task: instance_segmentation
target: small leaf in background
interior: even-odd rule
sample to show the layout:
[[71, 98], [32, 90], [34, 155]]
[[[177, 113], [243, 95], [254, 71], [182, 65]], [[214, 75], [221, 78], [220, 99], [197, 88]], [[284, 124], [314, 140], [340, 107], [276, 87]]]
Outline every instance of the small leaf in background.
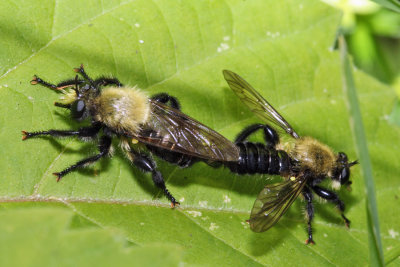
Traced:
[[387, 8], [400, 13], [400, 5], [399, 1], [395, 0], [371, 0]]

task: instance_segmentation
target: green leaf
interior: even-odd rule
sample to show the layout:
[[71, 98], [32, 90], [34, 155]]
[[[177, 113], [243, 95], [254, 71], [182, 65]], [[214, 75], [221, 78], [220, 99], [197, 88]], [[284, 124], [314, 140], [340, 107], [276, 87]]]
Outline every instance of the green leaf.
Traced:
[[[149, 175], [142, 173], [132, 166], [119, 151], [116, 139], [116, 153], [112, 159], [105, 159], [90, 168], [70, 174], [58, 183], [52, 173], [63, 169], [81, 159], [97, 152], [97, 145], [76, 140], [46, 138], [21, 141], [20, 130], [75, 129], [80, 125], [70, 121], [67, 112], [51, 105], [60, 96], [49, 89], [28, 84], [34, 73], [53, 83], [75, 76], [71, 69], [83, 63], [90, 76], [114, 75], [127, 85], [137, 85], [151, 94], [166, 92], [179, 98], [184, 112], [232, 139], [244, 127], [259, 120], [230, 91], [221, 73], [224, 68], [237, 72], [273, 104], [301, 135], [310, 135], [329, 145], [336, 151], [345, 151], [352, 161], [356, 158], [342, 87], [340, 56], [332, 47], [340, 19], [339, 12], [319, 2], [287, 0], [281, 1], [150, 1], [94, 1], [83, 4], [79, 1], [64, 1], [41, 3], [40, 9], [33, 0], [17, 6], [12, 1], [1, 2], [0, 85], [0, 138], [2, 146], [0, 153], [0, 199], [9, 210], [20, 208], [19, 202], [28, 202], [25, 207], [32, 217], [41, 215], [37, 208], [46, 208], [46, 217], [71, 216], [69, 211], [48, 209], [49, 202], [54, 202], [75, 212], [80, 217], [71, 220], [71, 229], [100, 226], [105, 236], [111, 228], [140, 248], [160, 246], [160, 256], [166, 248], [177, 248], [178, 254], [171, 254], [171, 262], [214, 265], [298, 265], [300, 261], [312, 265], [365, 265], [368, 261], [368, 234], [364, 186], [359, 167], [352, 168], [353, 192], [338, 192], [346, 204], [346, 215], [352, 222], [350, 230], [346, 228], [332, 204], [315, 203], [316, 215], [313, 223], [316, 246], [305, 246], [306, 228], [302, 212], [304, 203], [297, 200], [284, 217], [268, 232], [259, 234], [251, 232], [245, 222], [256, 196], [266, 184], [280, 179], [267, 176], [233, 175], [226, 169], [213, 169], [202, 162], [184, 170], [158, 160], [170, 192], [181, 202], [181, 207], [171, 210], [168, 202], [154, 186]], [[355, 69], [354, 77], [359, 97], [375, 180], [384, 254], [399, 250], [399, 213], [393, 212], [399, 205], [399, 167], [400, 132], [398, 127], [387, 121], [396, 97], [394, 91]], [[33, 229], [26, 217], [15, 216], [15, 220], [3, 220], [4, 227], [16, 224]], [[0, 258], [8, 257], [18, 263], [19, 258], [0, 250]], [[49, 220], [46, 226], [59, 231], [57, 221]], [[41, 249], [50, 250], [52, 242], [41, 242]], [[75, 238], [74, 244], [84, 250], [81, 239]], [[390, 258], [393, 263], [400, 264], [395, 252]], [[56, 256], [42, 252], [49, 260]], [[87, 253], [96, 253], [93, 245]]]
[[182, 250], [178, 247], [173, 245], [157, 244], [141, 246], [126, 241], [125, 237], [115, 230], [106, 230], [93, 226], [84, 225], [72, 227], [72, 223], [77, 220], [71, 211], [55, 205], [42, 204], [40, 208], [36, 205], [27, 205], [11, 208], [7, 205], [1, 210], [0, 233], [1, 237], [0, 244], [1, 251], [0, 265], [5, 266], [110, 266], [152, 266], [156, 265], [171, 266], [177, 266], [182, 259]]

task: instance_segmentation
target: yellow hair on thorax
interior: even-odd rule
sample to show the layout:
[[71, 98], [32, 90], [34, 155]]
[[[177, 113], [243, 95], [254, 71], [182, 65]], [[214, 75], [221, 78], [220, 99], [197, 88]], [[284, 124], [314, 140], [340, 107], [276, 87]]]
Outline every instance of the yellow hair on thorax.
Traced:
[[295, 146], [291, 152], [291, 156], [298, 161], [301, 162], [302, 168], [312, 170], [315, 174], [320, 175], [329, 175], [333, 168], [336, 161], [336, 157], [332, 150], [326, 145], [313, 138], [309, 137], [303, 137], [296, 140]]
[[94, 106], [96, 109], [96, 114], [95, 119], [102, 122], [112, 129], [131, 135], [135, 135], [136, 132], [140, 130], [140, 125], [146, 122], [150, 115], [150, 105], [148, 96], [142, 91], [135, 87], [134, 88], [122, 87], [109, 87], [102, 90], [100, 95], [94, 100]]

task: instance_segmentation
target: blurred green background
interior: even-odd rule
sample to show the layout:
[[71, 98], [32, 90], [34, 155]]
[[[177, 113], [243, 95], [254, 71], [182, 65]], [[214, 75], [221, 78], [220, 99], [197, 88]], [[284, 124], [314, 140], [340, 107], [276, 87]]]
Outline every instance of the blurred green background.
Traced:
[[394, 87], [400, 96], [400, 17], [399, 13], [391, 9], [386, 8], [374, 2], [366, 0], [323, 0], [327, 3], [343, 11], [343, 16], [341, 26], [343, 33], [345, 34], [348, 45], [349, 52], [352, 56], [357, 67], [373, 76], [382, 82]]

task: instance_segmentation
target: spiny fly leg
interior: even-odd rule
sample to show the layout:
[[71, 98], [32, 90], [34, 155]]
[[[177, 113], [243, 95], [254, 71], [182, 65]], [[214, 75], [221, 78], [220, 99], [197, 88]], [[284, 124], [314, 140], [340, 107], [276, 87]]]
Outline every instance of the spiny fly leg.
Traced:
[[248, 138], [257, 131], [261, 129], [263, 130], [264, 134], [264, 139], [266, 143], [267, 147], [274, 148], [279, 141], [279, 137], [275, 130], [269, 126], [268, 125], [260, 124], [254, 124], [247, 127], [239, 133], [235, 140], [235, 144], [247, 141]]
[[180, 104], [176, 97], [174, 97], [166, 93], [160, 93], [155, 95], [151, 97], [151, 99], [159, 102], [170, 106], [175, 109], [180, 110]]
[[30, 83], [32, 84], [30, 85], [34, 85], [39, 84], [43, 86], [47, 87], [54, 90], [61, 90], [61, 88], [58, 88], [57, 85], [47, 82], [35, 75], [34, 75]]
[[114, 78], [100, 77], [94, 81], [94, 83], [96, 86], [97, 87], [99, 85], [105, 86], [110, 85], [114, 85], [118, 87], [122, 87], [123, 85], [118, 79]]
[[312, 188], [316, 194], [322, 198], [327, 200], [335, 204], [341, 213], [341, 217], [342, 217], [347, 227], [350, 227], [350, 220], [347, 218], [346, 218], [344, 214], [345, 206], [344, 202], [341, 200], [339, 198], [337, 194], [329, 190], [319, 186], [313, 186]]
[[305, 187], [302, 193], [305, 198], [306, 202], [307, 200], [306, 208], [306, 212], [308, 220], [307, 222], [308, 230], [308, 238], [305, 243], [308, 244], [315, 244], [315, 243], [312, 237], [312, 228], [311, 223], [314, 216], [314, 209], [312, 201], [313, 201], [313, 196], [311, 190], [307, 187]]
[[57, 182], [63, 177], [69, 173], [79, 168], [85, 167], [90, 164], [94, 163], [100, 159], [108, 154], [110, 149], [111, 143], [111, 138], [107, 136], [102, 136], [99, 143], [99, 149], [100, 153], [94, 156], [81, 160], [60, 172], [53, 173], [53, 175], [57, 176]]
[[152, 178], [155, 185], [159, 188], [163, 190], [165, 196], [169, 199], [171, 203], [171, 207], [173, 208], [178, 205], [180, 204], [172, 195], [166, 187], [162, 174], [158, 171], [154, 170], [153, 172], [152, 170]]
[[26, 140], [26, 139], [38, 136], [45, 136], [47, 135], [55, 137], [63, 137], [70, 136], [79, 135], [79, 131], [73, 130], [47, 130], [49, 131], [44, 131], [32, 132], [22, 131], [22, 140]]
[[94, 82], [87, 74], [84, 69], [84, 67], [82, 63], [79, 68], [74, 68], [74, 71], [81, 74], [84, 78], [85, 79], [93, 86], [94, 86]]
[[164, 195], [171, 201], [171, 207], [174, 207], [180, 204], [172, 195], [166, 187], [162, 174], [156, 169], [156, 164], [152, 158], [148, 155], [131, 150], [130, 153], [132, 156], [133, 163], [140, 169], [145, 172], [150, 172], [152, 175], [152, 179], [154, 184], [163, 191]]
[[341, 216], [343, 219], [347, 228], [350, 228], [350, 223], [351, 223], [349, 219], [345, 217], [345, 215], [343, 213], [342, 211]]
[[91, 138], [95, 137], [100, 130], [102, 125], [98, 124], [94, 124], [91, 126], [87, 127], [83, 127], [78, 130], [52, 130], [33, 132], [22, 131], [22, 140], [25, 140], [32, 137], [41, 136], [45, 136], [47, 135], [55, 137], [59, 137], [76, 136], [86, 138]]
[[33, 85], [39, 84], [46, 87], [54, 90], [58, 90], [58, 91], [68, 87], [73, 87], [77, 85], [78, 84], [80, 84], [85, 81], [78, 79], [72, 79], [63, 81], [57, 84], [54, 84], [47, 82], [40, 78], [36, 75], [35, 74], [30, 83]]

